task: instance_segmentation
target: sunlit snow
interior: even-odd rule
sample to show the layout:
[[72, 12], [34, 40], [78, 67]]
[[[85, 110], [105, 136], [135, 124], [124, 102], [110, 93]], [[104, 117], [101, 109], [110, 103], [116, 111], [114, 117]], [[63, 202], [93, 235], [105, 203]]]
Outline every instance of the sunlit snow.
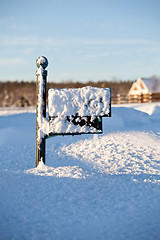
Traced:
[[31, 108], [24, 109], [10, 108], [0, 109], [0, 207], [0, 239], [7, 240], [14, 239], [19, 240], [24, 239], [28, 240], [32, 239], [61, 240], [67, 239], [86, 240], [111, 240], [138, 239], [142, 240], [159, 239], [160, 233], [159, 225], [160, 221], [160, 206], [159, 202], [160, 196], [160, 102], [156, 103], [116, 105], [112, 106], [112, 118], [104, 118], [103, 125], [103, 135], [60, 136], [54, 137], [46, 140], [46, 166], [42, 162], [35, 168], [35, 136], [36, 120], [35, 109]]

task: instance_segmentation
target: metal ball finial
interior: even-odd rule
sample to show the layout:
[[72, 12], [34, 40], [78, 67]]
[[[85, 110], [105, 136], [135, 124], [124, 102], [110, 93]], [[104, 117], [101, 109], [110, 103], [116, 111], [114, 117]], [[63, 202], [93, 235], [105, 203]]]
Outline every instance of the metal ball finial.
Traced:
[[37, 58], [36, 63], [37, 67], [39, 68], [41, 65], [44, 70], [48, 65], [48, 61], [46, 57], [42, 56], [41, 56]]

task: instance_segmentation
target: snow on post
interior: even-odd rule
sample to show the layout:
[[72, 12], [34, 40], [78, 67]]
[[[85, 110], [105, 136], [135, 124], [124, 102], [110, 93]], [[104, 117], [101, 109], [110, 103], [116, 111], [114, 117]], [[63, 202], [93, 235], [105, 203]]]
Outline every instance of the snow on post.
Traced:
[[44, 126], [46, 126], [48, 125], [44, 123], [47, 121], [46, 116], [46, 86], [47, 70], [44, 69], [48, 66], [48, 62], [47, 58], [43, 57], [39, 57], [36, 61], [36, 64], [38, 68], [37, 72], [36, 73], [37, 77], [36, 86], [36, 95], [37, 99], [36, 116], [36, 168], [41, 160], [42, 161], [45, 163], [45, 141], [44, 132], [45, 134]]

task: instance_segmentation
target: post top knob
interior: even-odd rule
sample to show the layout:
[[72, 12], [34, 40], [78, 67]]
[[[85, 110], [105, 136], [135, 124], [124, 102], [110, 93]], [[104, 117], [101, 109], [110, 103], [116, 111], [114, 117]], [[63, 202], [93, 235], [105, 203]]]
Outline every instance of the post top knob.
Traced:
[[46, 57], [42, 56], [41, 56], [37, 58], [36, 63], [37, 67], [39, 68], [41, 65], [44, 70], [48, 65], [48, 61]]

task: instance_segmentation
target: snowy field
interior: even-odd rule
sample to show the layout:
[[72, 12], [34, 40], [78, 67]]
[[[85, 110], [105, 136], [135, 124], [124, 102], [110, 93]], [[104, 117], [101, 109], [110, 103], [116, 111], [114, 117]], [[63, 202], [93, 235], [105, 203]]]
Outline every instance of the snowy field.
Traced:
[[112, 110], [112, 118], [103, 118], [103, 125], [104, 135], [91, 135], [56, 137], [47, 140], [46, 167], [42, 163], [35, 169], [35, 108], [26, 109], [14, 108], [0, 109], [0, 232], [0, 240], [7, 240], [86, 240], [160, 240], [160, 103], [155, 103], [124, 105], [113, 105]]

